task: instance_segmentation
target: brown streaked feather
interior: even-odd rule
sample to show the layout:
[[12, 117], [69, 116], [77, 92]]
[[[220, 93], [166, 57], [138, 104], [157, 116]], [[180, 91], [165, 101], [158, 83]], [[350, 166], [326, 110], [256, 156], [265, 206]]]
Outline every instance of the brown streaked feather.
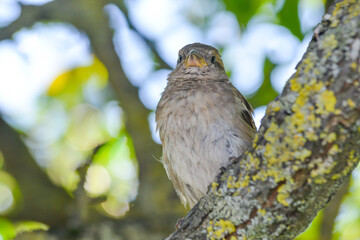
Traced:
[[257, 130], [253, 119], [252, 114], [255, 112], [250, 104], [240, 92], [234, 87], [234, 91], [239, 98], [240, 98], [242, 103], [246, 108], [246, 110], [242, 111], [241, 115], [242, 115], [244, 121], [251, 127], [256, 131]]
[[[230, 82], [222, 63], [221, 57], [214, 47], [196, 43], [185, 46], [179, 53], [179, 60], [177, 66], [168, 76], [168, 82], [156, 110], [156, 121], [163, 147], [163, 161], [166, 171], [176, 190], [183, 204], [192, 207], [206, 194], [209, 185], [218, 173], [230, 163], [230, 159], [238, 157], [250, 146], [256, 130], [252, 117], [253, 109], [243, 96]], [[199, 67], [186, 65], [184, 60], [193, 50], [196, 51], [197, 57], [206, 62], [204, 66]]]

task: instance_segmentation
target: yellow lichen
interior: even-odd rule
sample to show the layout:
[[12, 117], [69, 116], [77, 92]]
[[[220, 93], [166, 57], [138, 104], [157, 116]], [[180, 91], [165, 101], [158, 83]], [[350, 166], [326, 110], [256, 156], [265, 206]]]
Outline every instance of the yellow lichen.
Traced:
[[357, 70], [357, 62], [352, 62], [350, 66], [353, 70]]
[[276, 123], [272, 122], [271, 122], [269, 127], [265, 133], [264, 136], [266, 140], [270, 142], [274, 142], [276, 140], [276, 136], [279, 136], [282, 132], [283, 134], [283, 129], [279, 128]]
[[236, 184], [234, 177], [230, 175], [228, 178], [227, 183], [227, 187], [230, 188], [238, 188], [238, 184]]
[[320, 138], [324, 140], [323, 143], [324, 144], [334, 142], [337, 138], [336, 133], [332, 132], [333, 133], [323, 132], [320, 134]]
[[350, 14], [350, 18], [354, 17], [359, 15], [360, 14], [356, 14], [360, 11], [358, 8], [360, 7], [356, 4], [356, 0], [345, 0], [336, 4], [332, 14], [334, 19], [332, 19], [331, 27], [336, 27], [340, 21], [337, 17], [338, 15], [342, 13], [343, 9], [347, 9], [347, 8], [350, 4], [354, 4], [349, 9]]
[[[360, 14], [360, 5], [358, 4], [354, 4], [350, 6], [349, 9], [349, 19], [347, 20], [353, 19], [351, 18], [358, 17]], [[356, 2], [355, 0], [351, 3], [355, 3]]]
[[[211, 225], [207, 227], [207, 232], [210, 233], [208, 232], [213, 232], [213, 226]], [[210, 224], [212, 224], [212, 221], [210, 221]]]
[[331, 155], [333, 155], [339, 152], [339, 148], [337, 144], [335, 144], [330, 148], [329, 153]]
[[355, 157], [355, 152], [353, 149], [349, 154], [349, 156], [347, 160], [347, 166], [343, 169], [341, 173], [333, 175], [333, 177], [331, 178], [335, 179], [340, 178], [342, 176], [346, 176], [358, 161], [358, 159], [359, 158]]
[[310, 141], [316, 141], [318, 140], [318, 136], [313, 132], [315, 131], [310, 131], [305, 133], [306, 138]]
[[294, 157], [301, 160], [302, 161], [303, 161], [308, 157], [310, 156], [312, 152], [310, 150], [306, 149], [302, 149], [302, 150], [297, 151], [294, 153]]
[[289, 206], [290, 205], [288, 201], [287, 200], [288, 196], [289, 198], [289, 193], [286, 189], [285, 185], [283, 185], [279, 187], [277, 197], [277, 201], [283, 205], [285, 206]]
[[333, 51], [337, 46], [338, 43], [335, 37], [335, 35], [326, 35], [322, 41], [320, 43], [320, 48], [322, 48], [324, 50], [325, 54], [325, 58], [327, 58], [331, 55]]
[[211, 187], [212, 185], [212, 189], [215, 193], [217, 189], [217, 187], [220, 185], [218, 183], [214, 182], [212, 182]]
[[266, 212], [266, 210], [264, 209], [258, 209], [258, 211], [260, 215], [265, 216]]
[[315, 179], [314, 183], [315, 182], [317, 184], [322, 184], [326, 183], [326, 179], [323, 177], [322, 177]]
[[307, 74], [311, 71], [310, 70], [314, 68], [314, 64], [312, 60], [311, 61], [311, 56], [309, 55], [310, 56], [306, 56], [304, 60], [303, 58], [302, 65], [306, 65], [305, 66], [304, 70], [303, 70], [305, 74]]
[[256, 144], [258, 140], [258, 134], [256, 134], [253, 141], [253, 148], [257, 147], [256, 146]]
[[236, 229], [234, 225], [231, 221], [227, 220], [220, 219], [220, 220], [215, 222], [215, 223], [212, 221], [209, 222], [209, 226], [207, 228], [207, 234], [209, 239], [218, 240], [218, 239], [222, 239], [228, 234], [230, 234], [236, 231]]
[[294, 78], [290, 80], [290, 89], [295, 92], [299, 92], [300, 88], [301, 90], [301, 84], [296, 80], [298, 79]]
[[337, 138], [336, 133], [333, 132], [329, 134], [328, 135], [327, 141], [330, 143], [336, 140]]
[[332, 180], [336, 180], [340, 178], [341, 176], [341, 174], [335, 174], [332, 176]]
[[327, 115], [330, 113], [331, 113], [335, 112], [336, 98], [333, 92], [328, 90], [324, 90], [318, 97], [318, 99], [317, 106], [318, 108], [315, 112], [318, 114], [322, 114]]
[[236, 183], [236, 188], [243, 188], [248, 186], [249, 185], [249, 181], [250, 179], [249, 175], [246, 175], [245, 177], [237, 182]]
[[347, 103], [350, 108], [353, 108], [357, 105], [351, 100], [353, 99], [347, 99]]
[[305, 118], [304, 113], [300, 111], [296, 111], [292, 116], [292, 120], [293, 124], [297, 127], [298, 132], [302, 132], [304, 129]]

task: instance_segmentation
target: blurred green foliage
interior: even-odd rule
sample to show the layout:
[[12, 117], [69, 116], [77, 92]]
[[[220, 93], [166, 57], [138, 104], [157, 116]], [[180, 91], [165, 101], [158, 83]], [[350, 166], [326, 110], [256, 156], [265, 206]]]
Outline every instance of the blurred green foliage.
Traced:
[[260, 87], [252, 96], [248, 98], [248, 100], [254, 108], [258, 107], [259, 106], [267, 105], [268, 103], [276, 98], [278, 94], [273, 87], [271, 83], [271, 74], [274, 69], [277, 66], [271, 62], [270, 59], [266, 58], [265, 61], [263, 71], [263, 81]]
[[284, 26], [285, 27], [291, 31], [293, 35], [302, 40], [304, 36], [301, 30], [300, 22], [298, 14], [299, 12], [298, 5], [299, 7], [299, 0], [293, 0], [291, 1], [285, 1], [285, 2], [282, 8], [278, 13], [277, 16], [278, 16], [280, 25]]
[[240, 25], [241, 26], [245, 28], [250, 20], [258, 13], [259, 13], [261, 7], [268, 3], [274, 3], [277, 1], [273, 0], [251, 0], [253, 1], [245, 0], [224, 0], [224, 4], [225, 4], [227, 10], [233, 12], [237, 18]]
[[42, 223], [33, 221], [23, 221], [14, 223], [9, 220], [5, 218], [0, 218], [0, 239], [3, 240], [8, 240], [12, 239], [18, 235], [26, 232], [39, 231], [46, 231], [50, 228], [48, 226]]

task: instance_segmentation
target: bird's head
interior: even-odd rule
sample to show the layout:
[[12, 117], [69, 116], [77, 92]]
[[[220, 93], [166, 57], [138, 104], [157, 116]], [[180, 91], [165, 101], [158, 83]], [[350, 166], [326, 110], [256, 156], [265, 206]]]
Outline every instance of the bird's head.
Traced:
[[195, 43], [184, 46], [182, 49], [180, 49], [176, 68], [169, 75], [169, 81], [174, 80], [180, 80], [184, 79], [189, 80], [213, 80], [228, 79], [218, 50], [213, 47], [204, 44], [198, 43]]

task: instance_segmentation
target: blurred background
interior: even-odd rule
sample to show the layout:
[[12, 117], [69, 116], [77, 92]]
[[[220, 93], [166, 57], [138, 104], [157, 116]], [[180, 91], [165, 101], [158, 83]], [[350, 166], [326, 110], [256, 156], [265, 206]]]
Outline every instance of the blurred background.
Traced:
[[[220, 51], [227, 71], [233, 84], [248, 98], [255, 110], [257, 128], [268, 104], [279, 94], [305, 51], [315, 26], [320, 22], [331, 1], [318, 0], [92, 0], [0, 0], [0, 240], [15, 239], [162, 239], [172, 232], [178, 218], [185, 216], [186, 212], [177, 197], [160, 162], [161, 148], [154, 120], [154, 110], [166, 83], [167, 75], [176, 64], [178, 49], [189, 43], [200, 42], [216, 46]], [[360, 192], [359, 171], [355, 170], [351, 180], [345, 184], [335, 198], [298, 239], [360, 239]]]

